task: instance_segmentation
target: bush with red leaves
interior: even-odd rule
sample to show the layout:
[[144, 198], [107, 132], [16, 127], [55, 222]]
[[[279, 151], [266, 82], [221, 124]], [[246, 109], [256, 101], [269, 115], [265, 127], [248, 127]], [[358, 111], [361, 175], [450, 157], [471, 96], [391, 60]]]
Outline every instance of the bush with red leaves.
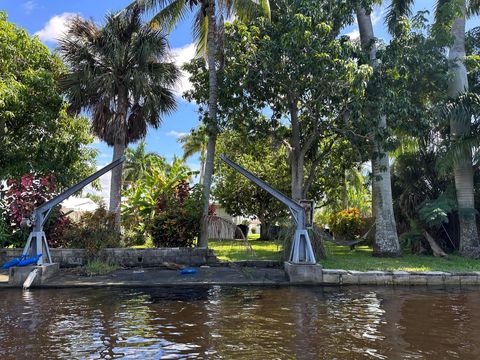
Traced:
[[[11, 228], [14, 235], [10, 245], [23, 246], [29, 231], [24, 224], [24, 220], [30, 218], [34, 209], [52, 198], [56, 195], [56, 182], [53, 175], [43, 176], [36, 176], [33, 174], [29, 173], [22, 176], [20, 180], [10, 179], [6, 182], [6, 187], [0, 189], [3, 210], [6, 222]], [[62, 245], [62, 236], [63, 232], [70, 224], [70, 220], [56, 208], [50, 215], [45, 228], [47, 239], [49, 246], [56, 247]]]

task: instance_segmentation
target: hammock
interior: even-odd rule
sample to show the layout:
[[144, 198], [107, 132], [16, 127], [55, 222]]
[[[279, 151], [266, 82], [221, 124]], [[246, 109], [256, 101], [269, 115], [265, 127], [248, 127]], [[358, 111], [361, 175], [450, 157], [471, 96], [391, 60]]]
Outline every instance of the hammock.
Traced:
[[368, 231], [361, 237], [357, 239], [353, 240], [346, 240], [335, 238], [325, 231], [322, 231], [322, 235], [326, 238], [325, 239], [337, 245], [342, 246], [348, 246], [350, 247], [362, 242], [366, 240], [371, 231], [374, 227], [374, 225], [372, 225]]

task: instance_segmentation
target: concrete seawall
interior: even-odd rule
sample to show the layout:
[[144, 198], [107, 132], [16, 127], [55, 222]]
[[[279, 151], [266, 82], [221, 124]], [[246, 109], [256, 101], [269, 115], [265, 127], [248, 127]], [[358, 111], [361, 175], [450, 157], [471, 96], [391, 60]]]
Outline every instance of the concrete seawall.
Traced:
[[[192, 266], [211, 265], [218, 263], [218, 260], [211, 249], [203, 248], [156, 248], [142, 249], [120, 248], [110, 248], [102, 251], [99, 255], [102, 260], [111, 263], [117, 264], [124, 267], [153, 267], [162, 265], [164, 263], [173, 263]], [[50, 249], [54, 262], [59, 264], [61, 268], [66, 268], [86, 265], [87, 257], [85, 250], [81, 249]], [[0, 265], [21, 255], [22, 249], [5, 249], [0, 249]]]
[[330, 285], [337, 286], [350, 285], [409, 286], [413, 285], [436, 286], [454, 285], [459, 286], [465, 286], [480, 285], [480, 272], [447, 272], [437, 271], [417, 272], [395, 271], [358, 271], [338, 269], [322, 269], [320, 265], [298, 265], [285, 262], [285, 271], [291, 284]]
[[441, 286], [446, 285], [480, 285], [480, 272], [445, 272], [437, 271], [417, 272], [395, 271], [391, 272], [383, 271], [370, 271], [364, 272], [333, 269], [323, 269], [323, 279], [322, 284], [329, 285], [421, 285]]
[[[233, 263], [219, 262], [211, 249], [201, 248], [179, 248], [133, 249], [120, 248], [103, 250], [101, 260], [120, 265], [124, 268], [108, 275], [88, 277], [75, 275], [66, 269], [86, 264], [87, 257], [83, 249], [51, 249], [53, 260], [61, 266], [60, 275], [46, 281], [40, 286], [53, 287], [90, 286], [128, 286], [201, 285], [303, 285], [326, 286], [371, 285], [378, 286], [409, 286], [413, 285], [428, 286], [480, 286], [480, 272], [447, 272], [437, 271], [417, 272], [395, 271], [360, 271], [337, 269], [323, 269], [321, 265], [300, 265], [286, 262], [282, 268], [280, 262], [255, 260]], [[162, 268], [163, 263], [174, 263], [198, 268], [198, 274], [191, 276], [180, 276], [177, 271]], [[0, 249], [0, 264], [20, 255], [22, 249]], [[7, 286], [8, 276], [4, 270], [0, 275], [0, 287]], [[213, 267], [200, 268], [203, 264]], [[149, 271], [137, 268], [151, 268]]]

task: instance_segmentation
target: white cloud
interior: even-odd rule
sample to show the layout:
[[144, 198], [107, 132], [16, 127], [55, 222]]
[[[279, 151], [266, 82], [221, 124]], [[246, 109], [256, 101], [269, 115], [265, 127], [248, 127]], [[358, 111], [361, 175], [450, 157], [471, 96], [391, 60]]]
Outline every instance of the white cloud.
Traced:
[[[196, 47], [194, 43], [190, 43], [182, 47], [172, 49], [172, 54], [173, 60], [178, 67], [181, 67], [185, 63], [189, 62], [191, 60], [195, 57]], [[181, 69], [181, 75], [180, 79], [177, 84], [176, 89], [176, 95], [181, 96], [186, 91], [192, 89], [192, 84], [188, 81], [189, 74]]]
[[184, 132], [178, 132], [174, 130], [170, 130], [172, 131], [169, 131], [166, 135], [174, 137], [178, 139], [179, 138], [183, 136], [188, 135], [188, 133]]
[[358, 30], [354, 30], [354, 31], [349, 32], [345, 34], [345, 35], [349, 36], [351, 40], [354, 40], [359, 39], [360, 35], [359, 31]]
[[31, 1], [26, 1], [26, 2], [22, 4], [23, 9], [24, 9], [26, 14], [28, 15], [29, 14], [35, 9], [39, 6], [35, 0], [29, 0]]
[[381, 6], [381, 7], [376, 6], [373, 10], [371, 14], [372, 25], [374, 25], [374, 26], [383, 18], [385, 13], [387, 10], [385, 6]]
[[54, 16], [47, 22], [43, 28], [35, 33], [42, 41], [47, 42], [55, 42], [66, 32], [67, 28], [67, 24], [69, 20], [73, 17], [78, 15], [78, 14], [66, 12], [59, 15]]

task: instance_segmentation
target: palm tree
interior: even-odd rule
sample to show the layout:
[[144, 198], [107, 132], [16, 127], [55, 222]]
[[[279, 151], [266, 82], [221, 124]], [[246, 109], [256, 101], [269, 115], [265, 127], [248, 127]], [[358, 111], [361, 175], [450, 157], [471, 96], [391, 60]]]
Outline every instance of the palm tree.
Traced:
[[[466, 53], [465, 48], [465, 21], [468, 13], [478, 14], [480, 10], [480, 2], [476, 0], [467, 1], [463, 0], [444, 0], [438, 1], [435, 11], [435, 27], [441, 31], [446, 29], [451, 35], [448, 57], [449, 62], [448, 97], [452, 99], [458, 99], [468, 92], [468, 85], [467, 72], [465, 64]], [[457, 202], [459, 210], [460, 238], [460, 251], [467, 256], [472, 253], [472, 249], [480, 246], [475, 216], [472, 156], [471, 148], [464, 147], [462, 153], [453, 163]], [[471, 131], [470, 117], [457, 113], [449, 117], [450, 133], [453, 140], [459, 140], [470, 135]], [[393, 0], [387, 16], [387, 23], [390, 31], [395, 31], [395, 22], [402, 16], [407, 16], [411, 14], [411, 6], [414, 0]]]
[[[374, 137], [373, 141], [372, 172], [373, 176], [372, 191], [372, 210], [375, 220], [375, 232], [374, 255], [379, 256], [400, 256], [401, 250], [398, 238], [393, 207], [390, 166], [388, 152], [384, 151], [382, 143]], [[368, 53], [371, 66], [375, 69], [378, 64], [376, 57], [377, 50], [371, 17], [369, 11], [363, 7], [359, 6], [356, 11], [358, 26], [360, 34], [360, 40], [364, 51]], [[385, 115], [381, 114], [378, 120], [377, 127], [381, 133], [387, 128], [387, 119]]]
[[183, 161], [197, 153], [200, 153], [200, 176], [199, 183], [203, 184], [204, 173], [205, 169], [206, 147], [208, 142], [208, 138], [205, 127], [203, 124], [196, 128], [197, 129], [192, 129], [191, 133], [186, 135], [181, 136], [178, 140], [182, 145], [183, 151]]
[[[468, 255], [473, 248], [479, 248], [479, 240], [474, 209], [474, 196], [472, 154], [471, 149], [464, 149], [462, 158], [454, 163], [454, 175], [458, 207], [459, 211], [460, 237], [460, 250], [464, 255]], [[453, 43], [450, 47], [448, 56], [449, 62], [449, 69], [452, 75], [449, 80], [448, 89], [448, 98], [455, 99], [468, 91], [467, 69], [464, 62], [466, 57], [465, 44], [465, 25], [466, 5], [465, 1], [462, 1], [461, 7], [454, 18], [451, 33], [453, 37]], [[461, 117], [450, 116], [450, 132], [453, 139], [459, 139], [470, 134], [470, 117], [467, 122]]]
[[163, 158], [162, 159], [158, 154], [151, 152], [146, 152], [145, 149], [146, 144], [144, 140], [141, 140], [138, 144], [136, 148], [132, 149], [133, 148], [128, 147], [125, 152], [126, 160], [124, 164], [123, 173], [123, 182], [126, 184], [131, 184], [145, 177], [146, 172], [154, 163], [160, 165], [164, 162], [164, 168], [168, 167]]
[[218, 95], [218, 87], [217, 72], [222, 70], [223, 58], [223, 27], [224, 19], [229, 17], [233, 14], [244, 20], [260, 14], [270, 16], [269, 0], [232, 0], [228, 1], [220, 0], [135, 0], [130, 7], [137, 5], [148, 11], [160, 9], [151, 20], [153, 24], [171, 29], [175, 24], [186, 16], [191, 9], [196, 8], [193, 30], [197, 45], [197, 53], [206, 53], [209, 76], [209, 88], [208, 117], [206, 121], [206, 130], [208, 137], [204, 176], [203, 191], [204, 204], [200, 238], [198, 244], [202, 247], [208, 247], [208, 213], [210, 193], [214, 164], [216, 141], [219, 130], [217, 121]]
[[[128, 144], [145, 137], [148, 125], [157, 128], [161, 123], [161, 115], [169, 113], [175, 109], [176, 105], [173, 89], [179, 76], [179, 71], [173, 63], [165, 61], [168, 55], [168, 44], [165, 35], [160, 31], [142, 23], [140, 10], [137, 6], [116, 15], [107, 15], [105, 24], [101, 29], [93, 22], [76, 17], [70, 22], [67, 33], [59, 42], [59, 50], [69, 68], [68, 72], [60, 79], [60, 85], [65, 91], [74, 111], [85, 110], [92, 113], [92, 129], [95, 135], [113, 148], [113, 161], [124, 155], [125, 149]], [[120, 212], [122, 173], [122, 165], [112, 170], [109, 211], [116, 213], [116, 229], [120, 232]]]

